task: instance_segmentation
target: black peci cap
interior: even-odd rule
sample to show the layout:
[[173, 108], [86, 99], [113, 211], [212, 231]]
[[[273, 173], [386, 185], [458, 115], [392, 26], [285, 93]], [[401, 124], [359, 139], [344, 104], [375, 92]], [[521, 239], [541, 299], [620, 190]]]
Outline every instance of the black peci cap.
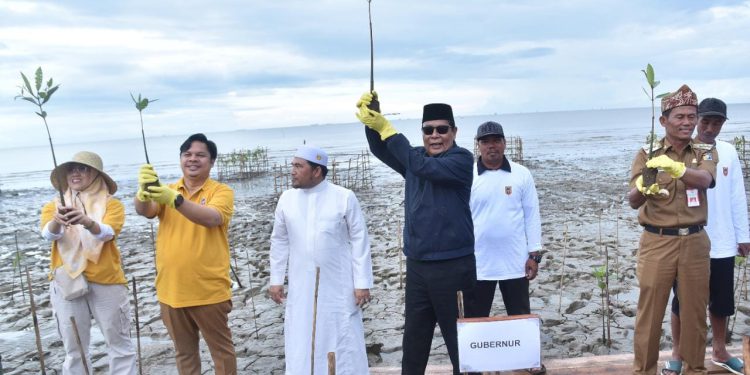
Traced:
[[455, 123], [451, 106], [447, 104], [441, 103], [432, 103], [424, 106], [423, 112], [422, 123], [423, 124], [428, 121], [437, 120], [448, 120], [451, 126], [455, 126]]

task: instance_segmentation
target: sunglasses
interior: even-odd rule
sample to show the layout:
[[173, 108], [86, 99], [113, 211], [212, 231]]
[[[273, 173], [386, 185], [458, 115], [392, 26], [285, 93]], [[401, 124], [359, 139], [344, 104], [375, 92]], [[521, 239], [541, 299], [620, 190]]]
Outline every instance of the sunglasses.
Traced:
[[443, 135], [448, 133], [451, 127], [452, 126], [446, 125], [433, 126], [427, 125], [429, 126], [424, 126], [421, 128], [425, 136], [426, 135], [432, 135], [435, 129], [438, 133], [439, 134]]
[[70, 173], [76, 172], [81, 173], [87, 173], [90, 171], [90, 167], [86, 165], [78, 164], [72, 164], [67, 167], [67, 172]]

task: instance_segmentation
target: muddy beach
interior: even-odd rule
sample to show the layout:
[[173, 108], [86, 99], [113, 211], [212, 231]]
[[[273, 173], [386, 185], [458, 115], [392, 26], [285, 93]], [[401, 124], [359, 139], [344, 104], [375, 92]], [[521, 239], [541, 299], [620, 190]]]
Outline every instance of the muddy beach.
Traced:
[[[615, 158], [605, 154], [589, 157], [529, 159], [526, 163], [535, 178], [541, 205], [544, 257], [538, 278], [531, 283], [531, 310], [542, 317], [542, 358], [561, 358], [632, 352], [632, 338], [638, 292], [635, 271], [635, 256], [640, 231], [635, 213], [624, 200], [629, 165], [633, 152], [618, 152]], [[23, 190], [2, 193], [2, 202], [13, 200], [35, 203], [27, 208], [15, 203], [0, 223], [0, 350], [5, 374], [38, 373], [39, 367], [27, 295], [20, 293], [18, 275], [14, 271], [15, 232], [23, 255], [21, 261], [31, 272], [48, 374], [61, 368], [63, 353], [49, 302], [46, 274], [48, 267], [48, 246], [38, 235], [39, 204], [54, 194], [51, 190]], [[269, 276], [268, 253], [276, 198], [274, 194], [241, 194], [242, 189], [255, 189], [257, 185], [232, 185], [238, 192], [230, 233], [234, 266], [241, 285], [233, 283], [233, 309], [230, 320], [241, 373], [283, 373], [283, 306], [276, 305], [265, 294]], [[375, 283], [372, 302], [364, 310], [366, 341], [370, 366], [400, 366], [403, 326], [403, 292], [401, 280], [400, 227], [403, 222], [403, 184], [394, 173], [378, 163], [373, 163], [374, 189], [356, 192], [365, 212], [371, 239]], [[160, 318], [155, 293], [151, 222], [135, 215], [132, 206], [133, 189], [122, 185], [118, 196], [126, 204], [127, 220], [119, 240], [127, 278], [137, 278], [143, 370], [148, 374], [176, 374], [172, 345]], [[603, 342], [602, 295], [593, 272], [594, 268], [606, 264], [605, 253], [610, 267], [610, 347]], [[96, 328], [92, 332], [91, 352], [96, 373], [105, 373], [107, 368], [106, 347]], [[739, 304], [732, 344], [742, 342], [739, 333], [747, 333], [750, 312], [745, 299]], [[430, 364], [448, 364], [445, 347], [437, 329]], [[201, 349], [204, 373], [211, 373], [211, 362], [207, 347]], [[669, 348], [670, 336], [667, 314], [661, 348]], [[493, 314], [503, 315], [502, 299], [497, 295]], [[604, 171], [597, 169], [605, 163], [616, 168]]]

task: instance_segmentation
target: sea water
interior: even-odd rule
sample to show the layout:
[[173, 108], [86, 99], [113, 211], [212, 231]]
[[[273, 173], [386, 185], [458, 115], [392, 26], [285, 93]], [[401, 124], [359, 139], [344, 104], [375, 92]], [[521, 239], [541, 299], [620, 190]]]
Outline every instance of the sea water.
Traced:
[[[651, 127], [651, 108], [620, 109], [547, 112], [456, 117], [458, 129], [457, 144], [472, 150], [477, 126], [485, 121], [496, 121], [502, 124], [507, 137], [517, 136], [522, 138], [524, 159], [534, 161], [557, 160], [594, 160], [609, 159], [627, 169], [637, 148], [644, 144]], [[304, 143], [321, 147], [331, 154], [352, 154], [368, 149], [361, 123], [345, 123], [268, 129], [240, 130], [225, 132], [212, 132], [209, 124], [204, 133], [217, 144], [220, 154], [242, 149], [267, 148], [271, 164], [285, 165], [290, 161], [296, 148]], [[3, 162], [0, 168], [0, 213], [18, 191], [40, 190], [50, 197], [53, 193], [49, 179], [53, 164], [49, 146], [44, 137], [38, 146], [0, 149], [0, 158]], [[106, 172], [120, 185], [121, 193], [132, 193], [136, 185], [137, 170], [145, 161], [141, 137], [129, 139], [112, 139], [79, 143], [57, 144], [55, 148], [58, 164], [68, 160], [77, 152], [84, 150], [96, 152], [103, 158]], [[173, 181], [181, 176], [179, 164], [179, 147], [189, 134], [147, 138], [149, 158], [164, 181]], [[736, 136], [744, 135], [750, 138], [750, 104], [731, 104], [729, 108], [729, 118], [719, 138], [730, 141]], [[395, 127], [407, 136], [413, 145], [421, 145], [420, 119], [390, 118]], [[243, 194], [268, 194], [268, 185], [262, 189], [244, 189]], [[656, 117], [656, 132], [659, 137], [665, 134]], [[375, 158], [371, 158], [375, 165], [379, 164]], [[596, 169], [597, 165], [590, 165], [590, 169]]]

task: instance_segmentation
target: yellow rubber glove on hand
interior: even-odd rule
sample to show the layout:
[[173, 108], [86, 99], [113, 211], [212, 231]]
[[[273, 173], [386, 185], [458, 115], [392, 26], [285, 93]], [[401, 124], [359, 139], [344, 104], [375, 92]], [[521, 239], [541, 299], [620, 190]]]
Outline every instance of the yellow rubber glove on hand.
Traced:
[[371, 110], [367, 108], [372, 99], [372, 93], [366, 92], [368, 93], [363, 94], [357, 104], [359, 111], [356, 115], [357, 117], [363, 124], [379, 133], [382, 141], [384, 141], [388, 138], [398, 133], [398, 132], [386, 118], [379, 113]]
[[158, 181], [158, 176], [153, 168], [151, 164], [143, 164], [139, 171], [138, 180], [139, 186], [138, 190], [136, 194], [136, 198], [141, 201], [144, 202], [152, 200], [151, 197], [151, 193], [146, 189], [146, 185]]
[[151, 199], [161, 204], [165, 204], [172, 208], [175, 208], [174, 204], [176, 196], [180, 194], [178, 191], [171, 188], [163, 184], [159, 186], [149, 186], [148, 189]]
[[660, 189], [658, 184], [655, 183], [650, 186], [646, 187], [643, 186], [643, 176], [638, 176], [638, 177], [635, 182], [635, 185], [639, 192], [640, 192], [645, 196], [655, 195], [659, 194]]
[[668, 173], [674, 178], [680, 179], [684, 175], [687, 168], [684, 163], [672, 160], [667, 155], [662, 155], [647, 161], [646, 166], [650, 168], [658, 168], [663, 170]]

